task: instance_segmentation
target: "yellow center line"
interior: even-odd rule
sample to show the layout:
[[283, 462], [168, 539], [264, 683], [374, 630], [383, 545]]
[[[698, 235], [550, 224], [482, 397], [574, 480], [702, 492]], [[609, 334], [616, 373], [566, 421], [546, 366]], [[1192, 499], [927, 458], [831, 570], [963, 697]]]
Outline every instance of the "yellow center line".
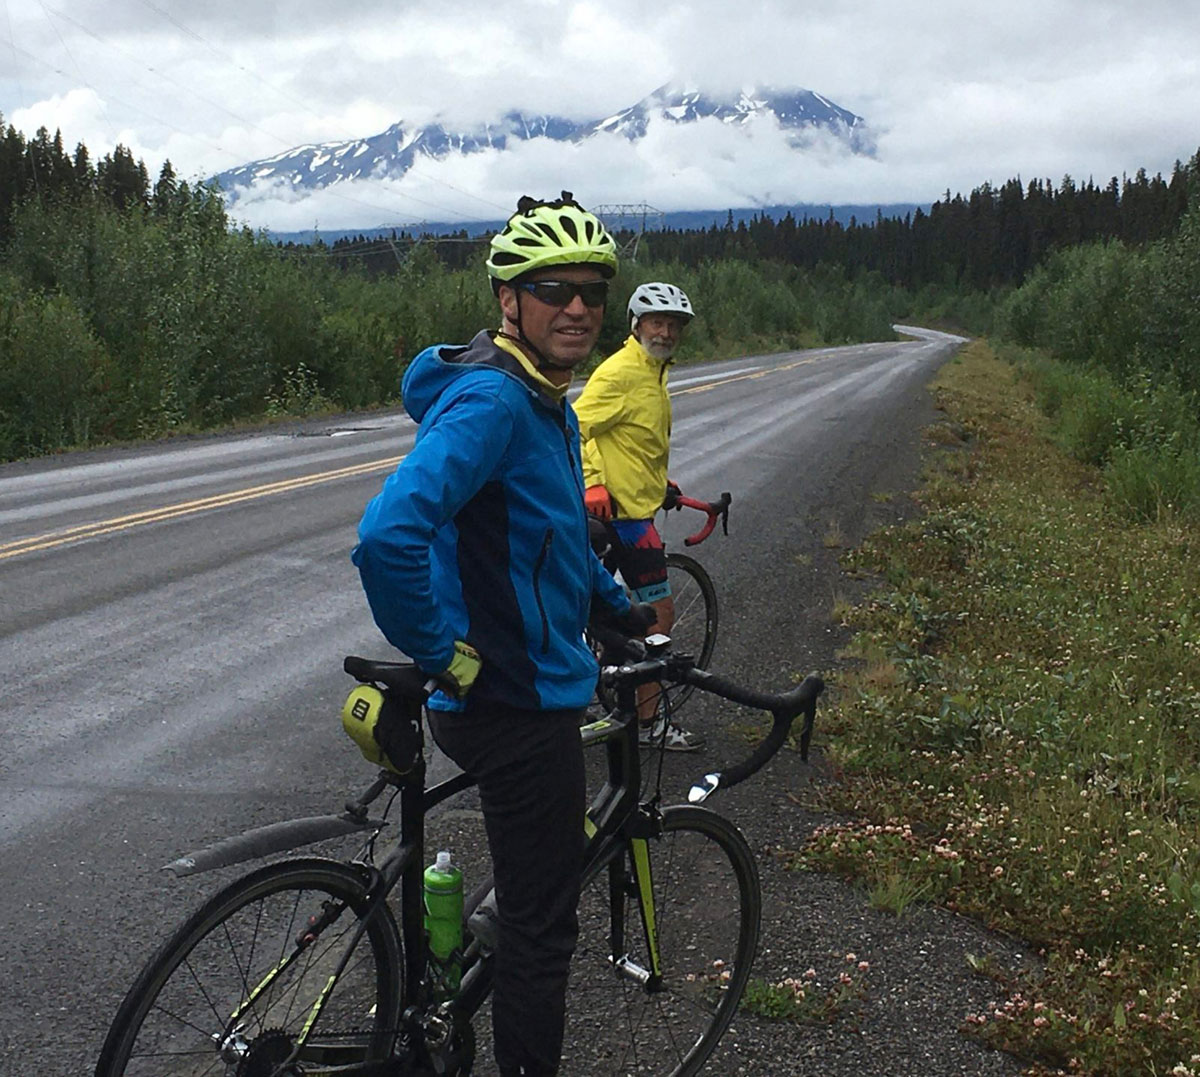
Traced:
[[340, 479], [393, 469], [403, 457], [392, 457], [224, 493], [34, 536], [0, 545], [0, 560], [40, 550], [48, 549], [151, 523], [159, 522]]
[[790, 370], [796, 367], [816, 362], [816, 358], [808, 358], [764, 370], [758, 370], [714, 380], [706, 384], [682, 389], [669, 393], [670, 396], [676, 396], [704, 392], [720, 386], [741, 380], [760, 378], [770, 374]]

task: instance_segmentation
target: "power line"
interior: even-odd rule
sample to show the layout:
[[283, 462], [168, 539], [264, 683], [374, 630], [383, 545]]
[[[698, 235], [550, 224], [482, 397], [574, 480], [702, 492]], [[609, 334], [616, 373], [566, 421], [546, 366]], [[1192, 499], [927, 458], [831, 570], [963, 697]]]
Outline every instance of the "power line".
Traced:
[[111, 137], [115, 143], [115, 130], [104, 103], [99, 94], [90, 84], [84, 76], [82, 71], [72, 52], [68, 47], [61, 33], [51, 17], [49, 9], [39, 0], [39, 5], [48, 23], [58, 39], [59, 43], [71, 64], [75, 67], [78, 78], [81, 82], [95, 93], [100, 103], [100, 109], [104, 122], [109, 130]]
[[143, 5], [165, 19], [186, 35], [205, 47], [221, 60], [230, 64], [248, 76], [291, 102], [318, 119], [324, 119], [303, 101], [287, 93], [262, 77], [256, 72], [240, 64], [228, 54], [219, 50], [203, 37], [183, 24], [171, 14], [148, 0], [141, 0]]
[[[40, 195], [40, 190], [35, 155], [31, 154], [29, 156], [33, 177], [35, 191]], [[7, 0], [5, 0], [5, 14], [10, 39], [15, 37], [13, 29], [11, 14]], [[18, 70], [15, 40], [8, 41], [12, 47], [14, 63], [13, 66], [14, 71]], [[18, 89], [20, 89], [20, 85], [18, 81]]]
[[[76, 19], [48, 6], [39, 0], [39, 4], [69, 61], [76, 69], [73, 75], [18, 45], [9, 18], [9, 38], [5, 41], [12, 49], [70, 82], [77, 80], [96, 95], [111, 137], [115, 139], [114, 128], [105, 103], [114, 103], [145, 117], [165, 128], [208, 147], [236, 162], [243, 158], [209, 138], [186, 130], [141, 106], [110, 92], [102, 94], [85, 76], [51, 17], [52, 12], [109, 50], [138, 64], [157, 78], [171, 83], [189, 97], [221, 111], [249, 129], [256, 131], [286, 147], [288, 141], [258, 126], [243, 116], [208, 98], [111, 42]], [[141, 0], [146, 6], [168, 21], [180, 31], [198, 42], [223, 61], [232, 65], [318, 118], [318, 114], [302, 102], [280, 90], [217, 49], [202, 37], [148, 0]], [[384, 206], [345, 194], [328, 185], [321, 189], [333, 198], [386, 215], [395, 214], [395, 206]], [[390, 191], [391, 197], [422, 205], [452, 217], [459, 213], [452, 207], [400, 191]], [[467, 191], [459, 191], [468, 197], [478, 198]], [[403, 227], [411, 227], [414, 222], [405, 221]], [[490, 206], [495, 204], [477, 198]], [[451, 184], [441, 185], [453, 189]]]
[[[115, 141], [116, 133], [106, 104], [112, 103], [132, 111], [175, 133], [209, 147], [228, 159], [239, 160], [243, 157], [209, 138], [184, 129], [143, 107], [110, 92], [102, 94], [85, 76], [51, 15], [63, 20], [114, 53], [143, 68], [158, 79], [172, 84], [190, 100], [198, 101], [230, 117], [249, 130], [257, 132], [285, 147], [289, 146], [288, 140], [259, 126], [245, 117], [201, 93], [114, 43], [73, 17], [38, 0], [43, 12], [75, 72], [73, 76], [16, 44], [10, 17], [8, 43], [11, 48], [69, 81], [76, 79], [95, 94], [110, 135]], [[151, 0], [141, 0], [142, 4], [183, 34], [205, 48], [213, 55], [319, 120], [324, 118], [305, 102], [280, 88], [245, 66]], [[511, 209], [411, 166], [404, 173], [508, 215]], [[385, 196], [430, 208], [452, 219], [461, 212], [448, 205], [397, 190], [389, 190]], [[395, 213], [395, 209], [363, 200], [335, 189], [336, 184], [328, 184], [318, 189], [339, 200], [385, 214]], [[415, 222], [405, 222], [403, 227], [411, 227]]]
[[[0, 43], [6, 44], [29, 59], [69, 81], [77, 78], [96, 95], [103, 109], [105, 100], [112, 102], [148, 118], [166, 128], [209, 147], [235, 160], [241, 157], [210, 139], [185, 130], [139, 105], [107, 91], [104, 96], [80, 74], [73, 75], [19, 46], [13, 39], [0, 39]], [[374, 212], [389, 215], [395, 212], [395, 206], [385, 206], [365, 201], [327, 187], [323, 189], [332, 197], [369, 209]], [[396, 191], [396, 196], [446, 212], [447, 207]], [[105, 111], [106, 120], [111, 130], [112, 126]], [[411, 226], [406, 222], [403, 227]], [[102, 44], [107, 44], [97, 37]]]
[[102, 97], [97, 89], [79, 75], [74, 76], [18, 45], [11, 39], [0, 39], [0, 43], [9, 44], [12, 48], [34, 62], [46, 68], [65, 79], [79, 78], [87, 88], [91, 90], [100, 101], [102, 109], [106, 99], [140, 114], [179, 134], [189, 137], [231, 157], [236, 156], [217, 143], [198, 135], [185, 131], [169, 121], [161, 118], [141, 107], [110, 92]]
[[[233, 57], [219, 49], [206, 39], [149, 0], [141, 0], [144, 6], [160, 15], [182, 32], [204, 46], [214, 55], [233, 66], [307, 112], [315, 118], [323, 122], [325, 118], [303, 101], [285, 92], [236, 61]], [[490, 207], [500, 209], [507, 215], [508, 209], [496, 203], [455, 186], [443, 180], [438, 180], [410, 166], [408, 173], [456, 192]], [[432, 203], [423, 202], [433, 208], [445, 211], [449, 208]], [[416, 201], [422, 201], [412, 196], [400, 195]]]
[[[176, 86], [190, 97], [200, 101], [222, 112], [249, 128], [275, 140], [282, 145], [288, 146], [287, 140], [258, 126], [251, 121], [227, 108], [218, 102], [204, 96], [179, 81], [166, 72], [155, 68], [123, 48], [104, 38], [83, 24], [63, 12], [41, 3], [43, 10], [66, 21], [104, 46], [139, 64], [156, 77], [167, 81]], [[59, 33], [60, 44], [63, 39]], [[82, 71], [79, 78], [83, 80]], [[64, 51], [67, 46], [63, 43]]]
[[340, 258], [345, 257], [367, 257], [391, 251], [397, 257], [397, 261], [401, 260], [396, 248], [396, 244], [402, 244], [410, 250], [422, 245], [465, 244], [470, 245], [479, 245], [490, 241], [490, 236], [483, 235], [475, 237], [434, 236], [423, 235], [416, 237], [382, 237], [378, 239], [366, 241], [367, 246], [358, 248], [336, 247], [339, 241], [323, 250], [313, 250], [310, 245], [306, 245], [306, 250], [295, 247], [286, 247], [277, 240], [274, 245], [276, 250], [283, 254], [305, 257]]

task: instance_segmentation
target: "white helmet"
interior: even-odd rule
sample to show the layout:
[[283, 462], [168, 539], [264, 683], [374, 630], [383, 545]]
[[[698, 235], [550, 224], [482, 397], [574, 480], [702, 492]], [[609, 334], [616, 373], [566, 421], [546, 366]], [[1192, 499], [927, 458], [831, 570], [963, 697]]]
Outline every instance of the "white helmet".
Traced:
[[635, 326], [638, 318], [649, 313], [664, 313], [682, 317], [685, 321], [690, 321], [694, 316], [693, 308], [686, 294], [678, 287], [668, 283], [652, 282], [639, 286], [633, 293], [628, 304], [628, 311], [631, 327]]

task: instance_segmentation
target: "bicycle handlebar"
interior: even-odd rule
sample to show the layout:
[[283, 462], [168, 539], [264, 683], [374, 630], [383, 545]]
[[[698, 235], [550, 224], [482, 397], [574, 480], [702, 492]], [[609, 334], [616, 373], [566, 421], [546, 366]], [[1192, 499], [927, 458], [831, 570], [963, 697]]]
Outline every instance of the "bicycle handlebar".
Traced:
[[772, 728], [748, 758], [732, 766], [707, 774], [690, 789], [688, 798], [691, 803], [701, 803], [719, 788], [729, 788], [747, 779], [763, 767], [782, 747], [796, 718], [802, 713], [805, 717], [800, 736], [801, 759], [807, 761], [816, 712], [816, 703], [825, 686], [821, 676], [809, 674], [801, 684], [785, 692], [767, 693], [745, 687], [695, 666], [691, 656], [662, 653], [669, 643], [666, 637], [650, 637], [647, 641], [631, 640], [610, 629], [593, 625], [592, 632], [610, 654], [624, 657], [622, 664], [607, 668], [605, 672], [613, 679], [633, 685], [660, 682], [686, 683], [727, 700], [772, 713]]
[[718, 518], [721, 519], [723, 532], [728, 535], [728, 514], [732, 498], [730, 492], [723, 492], [716, 502], [704, 502], [670, 490], [663, 503], [663, 508], [668, 511], [685, 507], [704, 512], [708, 518], [701, 530], [684, 539], [684, 545], [689, 547], [701, 543], [711, 534]]
[[800, 735], [800, 754], [803, 761], [808, 761], [808, 750], [815, 721], [816, 703], [825, 686], [821, 677], [811, 673], [794, 689], [781, 693], [769, 694], [743, 688], [704, 670], [692, 669], [685, 679], [697, 687], [735, 702], [772, 712], [772, 729], [747, 759], [729, 768], [707, 774], [689, 790], [688, 798], [690, 803], [701, 803], [719, 788], [729, 788], [743, 781], [761, 769], [782, 747], [797, 716], [804, 714], [805, 718]]
[[[800, 735], [800, 758], [807, 762], [818, 697], [824, 689], [824, 682], [817, 674], [809, 674], [799, 686], [784, 692], [768, 693], [742, 686], [720, 676], [695, 667], [692, 656], [671, 654], [667, 636], [651, 636], [645, 641], [635, 639], [595, 621], [589, 629], [606, 650], [620, 664], [606, 665], [605, 672], [613, 679], [632, 685], [660, 682], [688, 684], [722, 698], [772, 714], [772, 728], [747, 759], [722, 770], [708, 773], [691, 788], [688, 798], [691, 803], [701, 803], [719, 788], [730, 788], [756, 773], [781, 749], [798, 715], [806, 716]], [[433, 686], [416, 666], [409, 663], [380, 662], [349, 656], [344, 660], [345, 671], [361, 681], [382, 683], [407, 698], [423, 700]]]

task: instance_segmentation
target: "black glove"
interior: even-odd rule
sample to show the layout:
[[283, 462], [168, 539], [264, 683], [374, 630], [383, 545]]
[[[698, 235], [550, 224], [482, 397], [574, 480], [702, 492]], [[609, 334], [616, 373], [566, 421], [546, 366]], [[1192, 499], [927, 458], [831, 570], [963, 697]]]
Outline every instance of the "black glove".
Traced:
[[651, 603], [632, 603], [628, 611], [616, 619], [618, 627], [632, 637], [642, 637], [657, 621], [657, 612]]
[[677, 503], [678, 499], [682, 494], [680, 487], [672, 481], [668, 480], [666, 486], [665, 494], [662, 506], [664, 510], [669, 511], [673, 509], [677, 511], [682, 507]]

